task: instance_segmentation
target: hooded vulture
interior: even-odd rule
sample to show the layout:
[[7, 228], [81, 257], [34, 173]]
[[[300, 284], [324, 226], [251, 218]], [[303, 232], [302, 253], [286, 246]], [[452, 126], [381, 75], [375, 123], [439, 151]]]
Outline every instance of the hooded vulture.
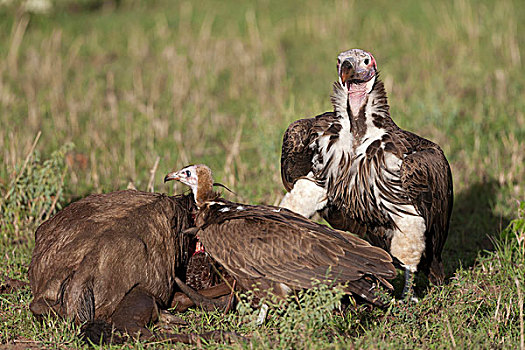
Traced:
[[321, 281], [328, 279], [342, 284], [347, 283], [348, 290], [375, 304], [384, 303], [377, 296], [375, 287], [380, 283], [391, 289], [391, 284], [386, 280], [395, 277], [395, 269], [388, 253], [350, 234], [315, 223], [289, 210], [272, 206], [260, 205], [256, 206], [236, 203], [223, 199], [214, 191], [211, 171], [206, 165], [192, 165], [166, 175], [165, 181], [177, 180], [191, 187], [198, 208], [195, 219], [196, 234], [210, 256], [215, 260], [245, 289], [252, 289], [255, 284], [262, 291], [272, 290], [275, 295], [284, 296], [293, 290], [311, 288], [313, 279]]
[[447, 236], [453, 200], [453, 187], [450, 167], [441, 148], [434, 143], [410, 132], [400, 129], [391, 118], [386, 93], [378, 74], [376, 61], [371, 54], [357, 48], [340, 53], [337, 60], [338, 79], [333, 85], [332, 104], [335, 111], [325, 113], [313, 118], [297, 120], [288, 127], [283, 139], [281, 163], [281, 173], [284, 186], [288, 192], [279, 205], [308, 217], [318, 212], [335, 228], [367, 236], [370, 242], [387, 250], [405, 269], [405, 285], [403, 297], [411, 290], [412, 274], [419, 270], [424, 271], [434, 285], [442, 283], [444, 276], [441, 254]]

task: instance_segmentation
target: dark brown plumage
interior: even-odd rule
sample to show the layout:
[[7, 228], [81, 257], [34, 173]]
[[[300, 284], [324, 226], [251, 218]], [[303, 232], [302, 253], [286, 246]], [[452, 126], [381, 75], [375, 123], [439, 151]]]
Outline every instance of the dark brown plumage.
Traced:
[[377, 67], [373, 56], [362, 50], [355, 49], [340, 53], [338, 60], [339, 81], [334, 83], [332, 102], [335, 112], [328, 112], [314, 118], [298, 120], [291, 124], [284, 135], [281, 160], [282, 181], [288, 193], [280, 205], [309, 217], [318, 211], [333, 227], [367, 236], [372, 243], [389, 251], [405, 267], [407, 275], [419, 269], [425, 272], [433, 283], [440, 284], [444, 278], [441, 254], [447, 236], [453, 200], [452, 176], [449, 165], [441, 148], [432, 142], [398, 127], [390, 117], [389, 107], [384, 87], [377, 74]]
[[165, 180], [178, 180], [192, 187], [198, 209], [195, 221], [198, 237], [211, 257], [218, 262], [246, 289], [251, 289], [255, 283], [263, 292], [272, 289], [275, 294], [283, 296], [293, 290], [312, 287], [312, 280], [336, 279], [338, 283], [348, 283], [348, 290], [371, 302], [380, 304], [374, 289], [378, 281], [391, 289], [387, 279], [395, 277], [395, 271], [388, 253], [352, 235], [313, 222], [300, 215], [279, 207], [259, 205], [253, 206], [231, 202], [221, 198], [211, 190], [213, 182], [209, 168], [203, 165], [193, 165], [167, 175]]
[[186, 284], [195, 290], [206, 289], [215, 286], [221, 282], [223, 278], [227, 277], [227, 274], [220, 265], [215, 262], [204, 250], [197, 252], [190, 258], [186, 272]]
[[[31, 311], [38, 317], [50, 313], [69, 318], [80, 324], [86, 322], [96, 323], [101, 321], [111, 323], [118, 329], [134, 333], [139, 331], [144, 335], [151, 334], [144, 326], [158, 318], [159, 309], [168, 306], [175, 291], [175, 276], [183, 277], [188, 259], [189, 237], [180, 233], [193, 224], [192, 211], [195, 207], [191, 194], [171, 197], [161, 194], [129, 190], [103, 194], [91, 195], [69, 205], [39, 227], [35, 234], [36, 242], [29, 270], [29, 279], [34, 299], [30, 305]], [[93, 341], [98, 342], [99, 334], [95, 332]]]

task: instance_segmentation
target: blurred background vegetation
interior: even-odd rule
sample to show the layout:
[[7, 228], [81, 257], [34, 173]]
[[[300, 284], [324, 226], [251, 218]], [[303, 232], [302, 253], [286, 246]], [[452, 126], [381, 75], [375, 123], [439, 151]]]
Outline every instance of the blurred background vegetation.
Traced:
[[[389, 96], [392, 117], [399, 126], [439, 143], [451, 163], [455, 189], [455, 204], [449, 240], [444, 253], [448, 275], [454, 278], [479, 262], [485, 250], [498, 250], [493, 243], [510, 221], [518, 218], [517, 203], [525, 198], [525, 88], [524, 59], [525, 7], [520, 0], [482, 1], [461, 0], [436, 2], [408, 1], [264, 1], [74, 0], [0, 0], [0, 136], [1, 256], [5, 256], [0, 274], [24, 280], [33, 244], [33, 229], [44, 219], [69, 202], [91, 193], [124, 189], [130, 181], [138, 188], [174, 193], [186, 188], [162, 185], [163, 174], [189, 163], [207, 163], [214, 171], [216, 179], [238, 192], [237, 201], [277, 204], [284, 192], [280, 179], [279, 161], [282, 136], [289, 122], [330, 110], [331, 82], [336, 79], [335, 58], [340, 51], [358, 47], [374, 53]], [[22, 303], [26, 321], [30, 322], [26, 304]]]

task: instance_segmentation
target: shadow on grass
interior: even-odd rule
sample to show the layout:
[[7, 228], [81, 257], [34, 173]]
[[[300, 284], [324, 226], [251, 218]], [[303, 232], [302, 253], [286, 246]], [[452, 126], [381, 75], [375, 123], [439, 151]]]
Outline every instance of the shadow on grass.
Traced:
[[[481, 182], [477, 182], [464, 191], [455, 193], [453, 211], [451, 219], [448, 237], [442, 255], [445, 272], [445, 284], [451, 278], [460, 267], [466, 268], [473, 267], [480, 252], [493, 250], [494, 246], [491, 237], [497, 237], [498, 233], [508, 226], [510, 219], [495, 213], [493, 209], [496, 198], [501, 189], [495, 180], [491, 179]], [[416, 284], [414, 288], [417, 296], [425, 294], [430, 285], [428, 280], [421, 272], [416, 275]], [[399, 273], [393, 282], [396, 292], [396, 297], [400, 299], [404, 281], [404, 273], [399, 269]]]
[[487, 181], [479, 182], [474, 184], [464, 191], [455, 194], [453, 211], [450, 226], [448, 238], [443, 251], [443, 259], [447, 278], [451, 277], [459, 267], [469, 267], [473, 266], [479, 253], [485, 250], [494, 250], [493, 244], [490, 238], [495, 236], [509, 224], [510, 219], [497, 214], [493, 211], [493, 205], [496, 201], [497, 194], [500, 190], [498, 183], [492, 178]]

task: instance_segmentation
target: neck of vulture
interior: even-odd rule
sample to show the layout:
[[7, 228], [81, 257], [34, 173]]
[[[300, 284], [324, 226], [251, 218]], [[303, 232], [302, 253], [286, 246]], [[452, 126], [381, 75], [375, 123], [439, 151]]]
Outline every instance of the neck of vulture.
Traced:
[[389, 117], [389, 108], [385, 90], [382, 81], [380, 81], [378, 77], [375, 77], [374, 83], [366, 93], [362, 99], [360, 99], [361, 105], [358, 106], [353, 104], [350, 98], [348, 91], [340, 81], [335, 81], [333, 85], [333, 92], [331, 96], [331, 101], [334, 108], [334, 112], [340, 117], [349, 119], [353, 129], [354, 126], [358, 124], [358, 119], [380, 119]]
[[199, 171], [198, 176], [198, 184], [196, 188], [192, 188], [196, 204], [200, 208], [207, 202], [217, 197], [213, 190], [213, 179], [210, 172], [203, 169], [205, 171]]

